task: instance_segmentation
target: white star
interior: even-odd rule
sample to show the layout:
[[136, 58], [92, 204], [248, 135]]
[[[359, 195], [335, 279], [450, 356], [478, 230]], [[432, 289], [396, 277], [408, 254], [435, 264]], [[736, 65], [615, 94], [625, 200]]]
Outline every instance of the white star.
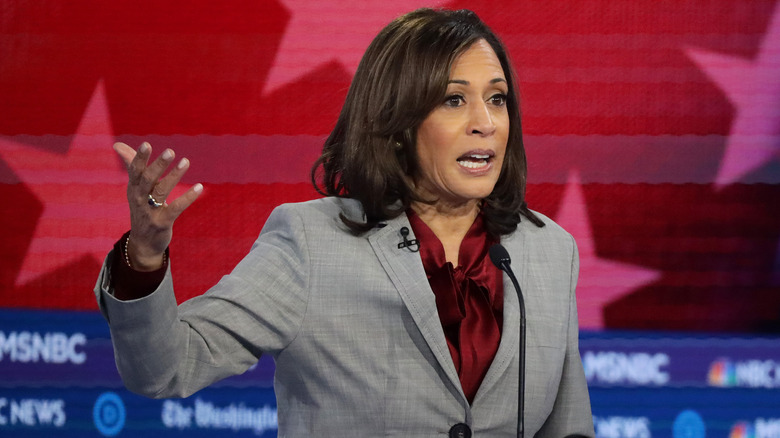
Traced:
[[129, 214], [125, 196], [126, 172], [111, 148], [114, 141], [103, 84], [101, 80], [96, 87], [66, 154], [42, 150], [5, 138], [0, 138], [0, 155], [7, 162], [20, 179], [44, 205], [15, 284], [18, 288], [35, 278], [68, 265], [90, 253], [99, 263], [116, 240], [127, 228]]
[[736, 113], [727, 142], [725, 155], [715, 181], [717, 188], [739, 180], [743, 176], [760, 167], [780, 154], [780, 7], [776, 7], [757, 56], [752, 61], [693, 48], [686, 50], [688, 54], [699, 66], [721, 89], [735, 107]]
[[574, 236], [578, 246], [580, 259], [580, 273], [577, 287], [578, 313], [580, 328], [593, 329], [604, 329], [603, 309], [605, 305], [620, 297], [628, 294], [640, 287], [656, 280], [661, 274], [657, 271], [622, 263], [599, 258], [597, 254], [578, 172], [574, 171], [569, 174], [566, 191], [562, 200], [562, 205], [555, 220]]
[[399, 0], [395, 1], [369, 0], [358, 2], [342, 0], [327, 1], [291, 0], [282, 0], [291, 17], [277, 52], [276, 58], [265, 82], [263, 94], [268, 94], [284, 84], [293, 82], [306, 74], [331, 61], [336, 60], [352, 75], [355, 71], [362, 55], [370, 42], [383, 27], [399, 15], [423, 6], [433, 7], [441, 5], [443, 1], [424, 2], [419, 0]]

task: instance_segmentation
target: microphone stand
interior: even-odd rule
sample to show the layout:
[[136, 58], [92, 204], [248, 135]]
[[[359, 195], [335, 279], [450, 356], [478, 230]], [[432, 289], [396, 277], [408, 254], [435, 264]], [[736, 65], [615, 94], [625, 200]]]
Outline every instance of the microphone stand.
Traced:
[[499, 244], [495, 244], [489, 250], [490, 258], [494, 265], [506, 273], [509, 277], [517, 293], [520, 313], [520, 335], [519, 358], [520, 362], [519, 367], [518, 396], [518, 424], [517, 433], [519, 438], [524, 438], [524, 403], [525, 383], [526, 317], [524, 300], [521, 288], [510, 266], [511, 260], [508, 253], [504, 247]]

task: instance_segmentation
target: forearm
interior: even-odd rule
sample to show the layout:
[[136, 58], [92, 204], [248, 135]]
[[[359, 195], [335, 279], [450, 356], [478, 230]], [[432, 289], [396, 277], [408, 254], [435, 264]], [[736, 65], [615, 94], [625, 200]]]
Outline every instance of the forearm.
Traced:
[[122, 301], [138, 299], [149, 295], [157, 289], [162, 282], [166, 274], [169, 257], [168, 250], [164, 254], [162, 267], [156, 270], [150, 271], [140, 271], [133, 269], [130, 264], [128, 256], [127, 247], [129, 230], [115, 243], [113, 252], [114, 256], [111, 265], [110, 283], [113, 291], [112, 295], [117, 299]]
[[174, 295], [170, 289], [170, 276], [167, 276], [156, 292], [142, 298], [128, 301], [120, 301], [106, 293], [102, 298], [109, 323], [117, 368], [127, 388], [136, 393], [150, 397], [185, 395], [186, 388], [176, 388], [184, 385], [181, 375], [185, 373], [182, 363], [186, 357], [187, 334], [179, 325], [177, 307]]
[[176, 385], [177, 375], [181, 374], [181, 362], [186, 355], [186, 333], [179, 325], [177, 306], [172, 287], [170, 275], [163, 274], [163, 280], [153, 292], [142, 297], [126, 300], [120, 300], [115, 297], [111, 276], [116, 259], [122, 256], [112, 251], [107, 258], [95, 289], [101, 311], [109, 323], [117, 367], [126, 386], [133, 392], [152, 397], [160, 396], [165, 390]]
[[[117, 368], [127, 388], [133, 392], [152, 398], [175, 397], [185, 397], [210, 384], [227, 376], [241, 373], [254, 363], [261, 353], [259, 349], [251, 351], [240, 348], [247, 345], [247, 340], [223, 336], [219, 326], [224, 328], [241, 320], [236, 314], [205, 309], [223, 306], [220, 299], [213, 300], [206, 296], [199, 299], [200, 305], [190, 306], [188, 311], [177, 305], [169, 271], [156, 291], [141, 298], [124, 301], [116, 299], [108, 287], [109, 281], [99, 281], [96, 290], [102, 311], [109, 324]], [[101, 279], [108, 276], [112, 253], [103, 268]], [[242, 327], [235, 326], [230, 329], [239, 337]]]

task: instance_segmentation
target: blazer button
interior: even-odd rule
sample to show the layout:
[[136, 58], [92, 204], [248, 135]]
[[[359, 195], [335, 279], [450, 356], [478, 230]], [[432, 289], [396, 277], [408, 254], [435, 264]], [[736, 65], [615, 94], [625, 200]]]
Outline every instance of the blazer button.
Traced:
[[466, 424], [462, 423], [458, 423], [451, 427], [449, 431], [449, 438], [471, 438], [472, 434], [470, 427]]

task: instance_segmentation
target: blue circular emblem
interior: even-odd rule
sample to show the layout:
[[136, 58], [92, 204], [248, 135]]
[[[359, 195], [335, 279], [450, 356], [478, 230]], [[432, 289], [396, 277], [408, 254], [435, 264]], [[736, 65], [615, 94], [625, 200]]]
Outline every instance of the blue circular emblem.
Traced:
[[685, 410], [677, 416], [673, 424], [673, 438], [705, 438], [706, 434], [706, 426], [701, 416], [696, 411], [690, 410]]
[[102, 435], [109, 437], [115, 436], [121, 431], [124, 426], [126, 417], [126, 413], [124, 404], [121, 398], [116, 394], [112, 392], [105, 392], [99, 396], [93, 408], [93, 418], [95, 426]]

